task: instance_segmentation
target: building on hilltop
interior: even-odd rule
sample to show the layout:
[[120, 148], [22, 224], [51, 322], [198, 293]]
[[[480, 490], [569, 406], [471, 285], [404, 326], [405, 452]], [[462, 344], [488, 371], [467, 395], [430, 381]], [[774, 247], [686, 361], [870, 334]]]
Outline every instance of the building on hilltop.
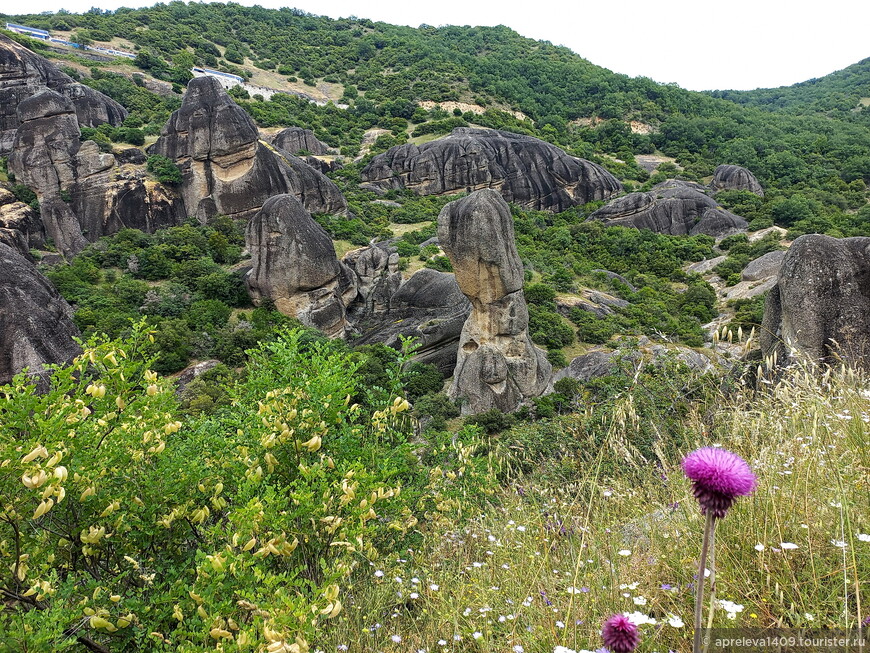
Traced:
[[16, 33], [43, 40], [49, 40], [50, 36], [49, 32], [45, 30], [30, 27], [13, 23], [6, 22], [4, 27], [8, 30]]

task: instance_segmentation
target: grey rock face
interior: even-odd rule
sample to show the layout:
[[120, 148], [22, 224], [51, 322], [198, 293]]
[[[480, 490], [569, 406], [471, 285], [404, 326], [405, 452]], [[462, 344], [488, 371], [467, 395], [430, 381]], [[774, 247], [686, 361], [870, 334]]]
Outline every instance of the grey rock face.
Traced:
[[870, 238], [860, 237], [840, 239], [814, 234], [797, 238], [784, 256], [776, 287], [770, 291], [766, 302], [760, 344], [765, 356], [778, 350], [780, 361], [790, 360], [792, 348], [798, 357], [815, 362], [833, 363], [839, 360], [866, 370], [870, 369]]
[[20, 254], [4, 244], [0, 243], [0, 384], [9, 382], [14, 375], [26, 367], [33, 373], [39, 373], [45, 364], [66, 363], [81, 352], [72, 338], [80, 335], [71, 318], [71, 308], [50, 283], [35, 267]]
[[451, 398], [464, 398], [463, 414], [481, 413], [494, 408], [507, 412], [515, 410], [523, 400], [542, 394], [549, 386], [552, 369], [544, 353], [532, 344], [528, 331], [528, 310], [522, 290], [523, 268], [515, 246], [513, 220], [508, 205], [499, 193], [493, 190], [482, 190], [446, 205], [438, 216], [438, 240], [453, 265], [458, 285], [471, 303], [472, 311], [462, 330], [453, 382], [449, 393]]
[[569, 377], [585, 382], [615, 373], [619, 370], [620, 366], [626, 366], [630, 373], [636, 372], [639, 366], [645, 362], [654, 365], [660, 365], [670, 359], [686, 365], [691, 370], [702, 373], [714, 370], [713, 360], [707, 355], [684, 346], [668, 346], [646, 343], [642, 348], [629, 350], [617, 349], [613, 351], [601, 350], [593, 350], [573, 359], [569, 365], [556, 373], [553, 382]]
[[675, 180], [668, 180], [646, 192], [630, 193], [614, 200], [591, 214], [588, 219], [601, 221], [607, 226], [621, 226], [647, 229], [660, 233], [675, 235], [688, 235], [705, 234], [718, 237], [744, 230], [748, 226], [745, 220], [721, 208], [714, 199], [701, 192], [698, 186]]
[[[18, 108], [20, 122], [9, 159], [9, 168], [19, 181], [35, 191], [40, 203], [41, 230], [31, 229], [27, 237], [34, 245], [32, 234], [37, 231], [53, 240], [59, 251], [67, 257], [84, 248], [88, 242], [126, 227], [150, 231], [177, 223], [179, 219], [186, 217], [170, 192], [161, 185], [147, 182], [144, 169], [131, 166], [118, 166], [113, 154], [102, 153], [94, 142], [79, 143], [80, 132], [71, 101], [52, 90], [43, 90], [24, 101]], [[44, 236], [40, 233], [38, 239], [40, 243]]]
[[198, 77], [190, 82], [180, 109], [172, 114], [156, 143], [149, 149], [149, 153], [162, 155], [174, 160], [182, 170], [183, 179], [181, 193], [187, 213], [206, 219], [218, 213], [247, 219], [261, 208], [268, 198], [280, 194], [291, 194], [297, 197], [308, 211], [344, 214], [347, 210], [346, 201], [334, 183], [300, 159], [272, 148], [259, 141], [258, 131], [251, 117], [232, 100], [216, 79], [209, 77]]
[[304, 150], [313, 155], [324, 155], [330, 153], [330, 147], [325, 143], [317, 139], [313, 131], [297, 127], [289, 127], [275, 134], [271, 142], [274, 146], [294, 155]]
[[367, 314], [383, 312], [389, 310], [391, 298], [400, 288], [402, 281], [402, 276], [398, 269], [399, 257], [394, 249], [385, 245], [375, 245], [350, 251], [343, 257], [342, 262], [355, 273], [357, 278], [359, 295], [357, 300], [363, 312]]
[[741, 281], [760, 281], [767, 278], [777, 276], [779, 272], [786, 254], [786, 251], [774, 251], [763, 255], [747, 264], [741, 273]]
[[16, 109], [21, 103], [42, 90], [51, 89], [71, 101], [78, 125], [93, 127], [106, 122], [119, 126], [127, 116], [127, 111], [118, 103], [99, 92], [76, 82], [47, 60], [0, 34], [0, 155], [6, 155], [11, 151], [16, 131], [20, 122]]
[[328, 335], [342, 337], [347, 333], [346, 307], [357, 294], [355, 277], [347, 267], [338, 261], [330, 237], [312, 218], [295, 196], [286, 194], [270, 198], [248, 224], [246, 231], [246, 245], [252, 256], [252, 267], [245, 279], [253, 301], [258, 304], [264, 299], [271, 299], [280, 312], [297, 318], [305, 324], [318, 328]]
[[762, 197], [764, 196], [764, 192], [760, 184], [752, 172], [743, 167], [734, 165], [720, 165], [715, 169], [713, 179], [711, 182], [711, 187], [714, 191], [727, 190], [746, 190]]
[[568, 316], [573, 308], [577, 308], [594, 314], [599, 317], [605, 317], [614, 313], [616, 308], [623, 308], [629, 305], [629, 302], [608, 293], [587, 288], [578, 289], [578, 296], [557, 298], [555, 302], [557, 310], [560, 314]]
[[418, 348], [414, 357], [416, 361], [435, 365], [447, 377], [453, 374], [456, 364], [460, 333], [471, 311], [471, 305], [460, 289], [454, 275], [424, 268], [411, 275], [390, 298], [388, 311], [364, 316], [355, 325], [361, 334], [354, 341], [354, 346], [380, 342], [396, 348], [401, 348], [400, 336], [416, 338]]
[[75, 157], [79, 148], [79, 127], [72, 103], [69, 99], [51, 90], [43, 90], [21, 102], [18, 108], [19, 124], [7, 165], [19, 182], [28, 186], [35, 191], [40, 203], [40, 212], [47, 236], [53, 240], [59, 251], [66, 255], [77, 253], [87, 244], [72, 208], [64, 201], [62, 193], [70, 193], [75, 182]]
[[607, 199], [622, 191], [622, 187], [618, 180], [597, 164], [570, 156], [557, 147], [535, 138], [496, 130], [457, 128], [449, 136], [417, 146], [409, 144], [395, 147], [375, 157], [362, 172], [362, 180], [370, 187], [383, 189], [408, 188], [421, 195], [440, 194], [489, 188], [499, 191], [505, 199], [531, 209], [559, 211], [594, 200]]
[[40, 246], [44, 240], [44, 234], [38, 214], [26, 204], [17, 200], [11, 191], [0, 187], [0, 243], [4, 243], [24, 256], [29, 258], [29, 247], [34, 246]]

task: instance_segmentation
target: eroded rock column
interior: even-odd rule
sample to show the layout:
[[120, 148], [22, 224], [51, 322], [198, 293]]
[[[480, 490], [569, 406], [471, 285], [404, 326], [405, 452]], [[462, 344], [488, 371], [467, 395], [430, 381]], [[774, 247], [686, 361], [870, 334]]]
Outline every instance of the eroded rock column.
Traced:
[[542, 394], [550, 383], [552, 368], [543, 351], [534, 346], [528, 332], [528, 311], [523, 292], [523, 267], [515, 246], [513, 222], [509, 207], [498, 191], [485, 189], [448, 204], [442, 210], [438, 219], [439, 242], [452, 263], [459, 286], [471, 303], [472, 311], [462, 330], [453, 382], [449, 392], [450, 397], [463, 399], [462, 414], [480, 413], [494, 408], [506, 412], [514, 411], [524, 400]]

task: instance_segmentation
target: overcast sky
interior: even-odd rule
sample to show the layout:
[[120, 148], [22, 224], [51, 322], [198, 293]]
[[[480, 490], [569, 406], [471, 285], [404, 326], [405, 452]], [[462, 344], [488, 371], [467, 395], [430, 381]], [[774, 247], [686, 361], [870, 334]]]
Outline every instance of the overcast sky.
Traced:
[[[829, 0], [817, 3], [800, 0], [736, 0], [713, 2], [706, 0], [624, 0], [620, 2], [543, 0], [501, 3], [469, 0], [382, 0], [363, 2], [348, 0], [241, 0], [241, 4], [271, 7], [292, 6], [305, 11], [334, 18], [352, 16], [405, 25], [507, 25], [523, 35], [566, 46], [592, 62], [629, 76], [646, 76], [663, 83], [674, 82], [687, 89], [746, 89], [787, 85], [828, 74], [870, 56], [870, 43], [866, 36], [870, 18], [870, 0]], [[94, 6], [104, 9], [153, 5], [153, 0], [30, 0], [20, 3], [3, 0], [2, 11], [85, 11]]]

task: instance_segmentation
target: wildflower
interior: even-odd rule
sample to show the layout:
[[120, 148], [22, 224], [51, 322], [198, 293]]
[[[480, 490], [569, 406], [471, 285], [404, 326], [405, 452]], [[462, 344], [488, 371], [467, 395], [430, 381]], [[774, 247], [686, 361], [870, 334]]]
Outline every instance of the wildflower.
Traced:
[[441, 639], [437, 642], [439, 646], [443, 647], [447, 646], [447, 641], [443, 639]]
[[780, 545], [782, 549], [787, 550], [793, 550], [798, 548], [798, 545], [790, 542], [782, 542]]
[[857, 538], [859, 541], [866, 542], [870, 542], [870, 534], [860, 533], [857, 534]]
[[429, 589], [432, 591], [438, 591], [439, 589], [439, 585], [437, 584], [433, 583], [429, 585]]
[[736, 619], [736, 615], [744, 610], [744, 606], [741, 604], [737, 604], [731, 601], [725, 600], [717, 600], [718, 607], [726, 611], [728, 618], [732, 620]]
[[374, 576], [377, 578], [381, 578], [384, 576], [384, 572], [380, 570], [378, 570], [374, 572]]
[[656, 619], [638, 611], [635, 611], [631, 613], [624, 613], [624, 616], [632, 623], [637, 626], [646, 625], [657, 625]]
[[676, 615], [670, 615], [668, 619], [668, 623], [671, 627], [676, 628], [680, 628], [684, 627], [684, 623], [680, 617]]
[[765, 550], [765, 548], [764, 544], [760, 543], [759, 543], [755, 545], [754, 549], [757, 551], [761, 552]]
[[395, 634], [393, 635], [392, 635], [390, 639], [395, 643], [400, 643], [402, 640], [401, 636]]
[[623, 615], [617, 614], [609, 618], [604, 624], [602, 631], [602, 637], [605, 647], [614, 653], [630, 653], [636, 649], [640, 641], [640, 638], [637, 626]]
[[832, 539], [831, 542], [833, 545], [839, 548], [843, 548], [843, 549], [847, 548], [847, 544], [845, 541], [841, 540]]
[[716, 518], [723, 518], [737, 497], [750, 494], [756, 488], [756, 478], [746, 462], [737, 455], [725, 450], [712, 447], [706, 447], [694, 451], [685, 458], [682, 465], [685, 474], [693, 483], [694, 496], [698, 499], [703, 514], [711, 513]]
[[525, 650], [523, 646], [519, 645], [515, 645], [512, 649], [514, 653], [524, 653]]
[[625, 557], [630, 556], [632, 551], [625, 549], [618, 551], [618, 555]]
[[554, 647], [553, 653], [578, 653], [574, 650], [560, 645], [558, 645]]
[[482, 632], [476, 631], [473, 634], [473, 638], [476, 640], [481, 639], [483, 636]]
[[647, 600], [644, 596], [638, 596], [633, 598], [633, 600], [634, 604], [638, 606], [642, 606], [647, 604]]

